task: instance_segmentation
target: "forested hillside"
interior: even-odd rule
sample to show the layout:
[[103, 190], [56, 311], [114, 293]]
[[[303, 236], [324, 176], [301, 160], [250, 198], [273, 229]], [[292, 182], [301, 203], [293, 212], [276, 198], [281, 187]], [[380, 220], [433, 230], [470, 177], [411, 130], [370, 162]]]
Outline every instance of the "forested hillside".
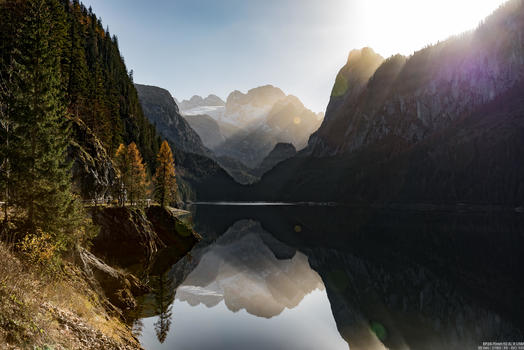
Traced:
[[[66, 106], [69, 115], [80, 118], [102, 142], [109, 154], [113, 155], [120, 143], [136, 142], [147, 164], [153, 167], [160, 143], [154, 128], [143, 115], [133, 83], [132, 72], [128, 72], [119, 50], [117, 36], [111, 34], [108, 27], [104, 28], [101, 20], [89, 9], [77, 1], [61, 0], [50, 2], [45, 9], [53, 27], [52, 35], [49, 39], [60, 60], [60, 69], [57, 73], [60, 77], [61, 102]], [[2, 37], [0, 44], [0, 73], [5, 86], [11, 85], [10, 79], [12, 71], [17, 69], [17, 57], [20, 53], [19, 45], [22, 23], [27, 15], [29, 2], [9, 0], [3, 2], [0, 15], [0, 30]]]

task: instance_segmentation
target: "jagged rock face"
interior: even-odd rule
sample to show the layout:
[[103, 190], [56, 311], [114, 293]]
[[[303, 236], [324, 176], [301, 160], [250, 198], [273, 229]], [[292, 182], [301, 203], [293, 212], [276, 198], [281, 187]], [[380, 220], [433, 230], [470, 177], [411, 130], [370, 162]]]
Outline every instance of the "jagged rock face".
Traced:
[[260, 165], [256, 170], [256, 175], [261, 176], [279, 163], [292, 157], [296, 155], [296, 149], [292, 144], [288, 143], [278, 143], [270, 153], [264, 159]]
[[177, 147], [186, 152], [210, 156], [211, 153], [203, 144], [199, 136], [190, 126], [184, 118], [180, 115], [178, 107], [170, 93], [166, 90], [157, 87], [135, 84], [140, 102], [145, 115], [151, 123], [155, 125], [157, 131]]
[[244, 128], [258, 122], [265, 117], [275, 103], [287, 96], [284, 93], [281, 89], [269, 85], [253, 88], [245, 94], [237, 90], [233, 91], [227, 98], [224, 118], [235, 125]]
[[[332, 98], [324, 123], [310, 143], [310, 151], [317, 156], [326, 156], [355, 151], [365, 146], [375, 144], [389, 137], [395, 137], [408, 144], [414, 144], [425, 139], [434, 133], [449, 127], [456, 120], [475, 111], [478, 107], [488, 103], [512, 87], [521, 79], [524, 66], [524, 47], [523, 43], [524, 27], [523, 2], [516, 0], [508, 3], [489, 18], [474, 32], [453, 38], [422, 50], [407, 59], [395, 56], [384, 62], [368, 80], [362, 75], [361, 83], [365, 78], [364, 87], [358, 84], [351, 90], [351, 83], [344, 84], [344, 70], [362, 71], [361, 61], [352, 62], [352, 56], [337, 78]], [[366, 64], [368, 74], [376, 62]]]
[[375, 52], [370, 48], [364, 48], [360, 50], [352, 50], [349, 54], [346, 64], [341, 69], [337, 75], [334, 86], [331, 93], [331, 98], [326, 113], [329, 120], [341, 102], [348, 99], [355, 100], [363, 89], [370, 78], [376, 70], [383, 62], [384, 58]]
[[73, 139], [68, 150], [68, 159], [73, 161], [72, 171], [73, 185], [73, 190], [81, 195], [85, 199], [106, 199], [111, 195], [111, 191], [117, 184], [117, 174], [112, 161], [105, 148], [95, 136], [79, 118], [72, 121]]
[[[264, 99], [274, 103], [263, 108], [251, 115], [251, 124], [229, 138], [221, 145], [214, 150], [219, 156], [228, 156], [238, 160], [251, 168], [257, 168], [278, 142], [291, 143], [298, 149], [304, 148], [310, 135], [319, 127], [321, 120], [318, 115], [304, 107], [299, 99], [291, 95], [282, 97], [279, 93], [272, 96], [279, 99], [275, 101], [270, 98]], [[242, 107], [247, 116], [253, 102], [249, 102]], [[238, 101], [242, 101], [254, 90], [250, 90], [248, 94], [238, 98]]]
[[198, 107], [219, 106], [225, 106], [225, 102], [219, 97], [212, 94], [207, 97], [203, 98], [197, 95], [193, 96], [190, 100], [183, 100], [179, 106], [182, 111], [193, 109]]

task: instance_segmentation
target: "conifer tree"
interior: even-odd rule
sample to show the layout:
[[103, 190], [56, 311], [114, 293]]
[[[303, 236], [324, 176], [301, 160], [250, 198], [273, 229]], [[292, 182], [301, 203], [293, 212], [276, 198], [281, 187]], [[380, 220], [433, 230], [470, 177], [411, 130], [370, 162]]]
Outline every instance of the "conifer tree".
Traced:
[[147, 186], [146, 169], [139, 151], [135, 143], [133, 141], [127, 148], [127, 155], [129, 163], [129, 171], [128, 182], [126, 186], [127, 195], [131, 205], [136, 205], [140, 203], [145, 198], [147, 190]]
[[14, 190], [12, 196], [13, 204], [26, 211], [25, 221], [27, 232], [36, 233], [38, 229], [54, 235], [59, 243], [67, 244], [72, 243], [70, 235], [76, 228], [80, 219], [78, 203], [71, 192], [70, 165], [66, 161], [66, 151], [70, 141], [70, 136], [63, 96], [61, 91], [60, 55], [65, 34], [60, 22], [65, 21], [63, 10], [56, 0], [32, 0], [25, 2], [24, 15], [20, 21], [17, 36], [17, 47], [12, 56], [14, 67], [14, 90], [9, 101], [12, 124], [10, 153], [11, 159], [11, 179]]
[[167, 141], [164, 140], [160, 148], [160, 150], [157, 156], [157, 166], [155, 174], [153, 178], [154, 186], [154, 197], [163, 207], [167, 206], [176, 200], [177, 192], [177, 188], [174, 163], [172, 152]]
[[8, 103], [9, 97], [12, 90], [12, 84], [9, 78], [13, 71], [10, 69], [3, 74], [0, 74], [0, 197], [3, 201], [3, 222], [0, 224], [2, 227], [0, 238], [6, 238], [5, 233], [6, 235], [8, 229], [9, 215], [8, 209], [10, 204], [10, 194], [12, 191], [10, 180], [11, 171], [10, 170], [10, 137], [12, 121], [10, 119], [10, 114], [8, 108]]
[[124, 144], [120, 144], [116, 152], [115, 159], [116, 168], [118, 169], [119, 173], [119, 182], [117, 192], [118, 201], [120, 206], [123, 206], [125, 203], [126, 192], [126, 188], [129, 183], [130, 168], [126, 146]]

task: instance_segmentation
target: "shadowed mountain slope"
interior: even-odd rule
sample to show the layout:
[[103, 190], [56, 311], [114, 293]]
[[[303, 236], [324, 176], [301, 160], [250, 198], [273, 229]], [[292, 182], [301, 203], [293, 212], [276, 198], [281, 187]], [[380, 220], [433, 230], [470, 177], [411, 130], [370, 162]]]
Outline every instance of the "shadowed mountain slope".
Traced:
[[524, 28], [524, 1], [514, 0], [505, 4], [473, 31], [426, 48], [409, 57], [394, 56], [384, 61], [370, 74], [381, 58], [369, 49], [351, 53], [347, 64], [339, 74], [324, 121], [319, 129], [310, 139], [308, 147], [296, 157], [282, 163], [266, 175], [254, 191], [258, 197], [267, 197], [270, 187], [273, 199], [384, 202], [441, 202], [448, 203], [465, 202], [516, 205], [524, 204], [524, 166], [520, 155], [524, 142]]

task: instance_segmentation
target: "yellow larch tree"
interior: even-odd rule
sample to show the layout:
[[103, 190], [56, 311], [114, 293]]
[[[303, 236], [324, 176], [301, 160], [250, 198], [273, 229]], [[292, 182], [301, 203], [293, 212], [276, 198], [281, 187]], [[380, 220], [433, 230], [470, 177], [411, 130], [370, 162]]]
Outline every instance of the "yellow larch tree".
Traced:
[[127, 155], [129, 163], [129, 170], [128, 183], [126, 187], [128, 198], [132, 206], [138, 204], [144, 200], [147, 192], [147, 185], [148, 187], [146, 172], [146, 168], [141, 155], [135, 143], [133, 141], [127, 148]]
[[177, 192], [177, 186], [175, 174], [175, 169], [173, 155], [168, 142], [164, 140], [157, 156], [157, 166], [155, 174], [153, 178], [154, 186], [154, 196], [161, 206], [167, 206], [176, 200]]

